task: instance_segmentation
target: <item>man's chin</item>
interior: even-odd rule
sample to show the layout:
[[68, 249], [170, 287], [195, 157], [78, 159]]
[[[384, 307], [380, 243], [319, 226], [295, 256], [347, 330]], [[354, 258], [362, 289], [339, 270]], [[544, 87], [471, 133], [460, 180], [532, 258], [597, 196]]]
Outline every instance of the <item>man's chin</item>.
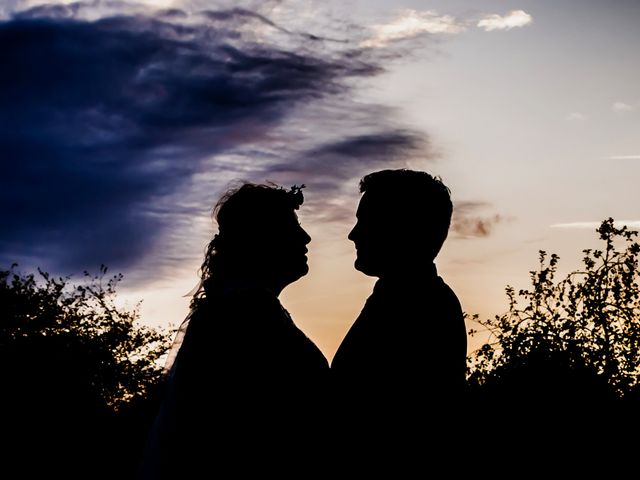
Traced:
[[372, 276], [377, 277], [379, 275], [375, 269], [367, 262], [359, 258], [358, 257], [354, 263], [355, 269], [368, 276]]

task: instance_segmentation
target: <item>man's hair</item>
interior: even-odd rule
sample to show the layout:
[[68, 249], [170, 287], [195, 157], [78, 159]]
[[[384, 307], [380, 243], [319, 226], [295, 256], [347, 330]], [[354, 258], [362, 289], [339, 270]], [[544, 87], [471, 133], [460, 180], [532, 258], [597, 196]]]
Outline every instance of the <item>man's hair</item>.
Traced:
[[453, 209], [449, 188], [445, 186], [439, 177], [435, 177], [426, 172], [406, 169], [376, 171], [363, 177], [360, 182], [360, 192], [376, 199], [376, 203], [382, 206], [381, 214], [387, 213], [397, 226], [401, 221], [414, 232], [418, 233], [429, 243], [425, 246], [430, 255], [435, 258], [447, 237]]

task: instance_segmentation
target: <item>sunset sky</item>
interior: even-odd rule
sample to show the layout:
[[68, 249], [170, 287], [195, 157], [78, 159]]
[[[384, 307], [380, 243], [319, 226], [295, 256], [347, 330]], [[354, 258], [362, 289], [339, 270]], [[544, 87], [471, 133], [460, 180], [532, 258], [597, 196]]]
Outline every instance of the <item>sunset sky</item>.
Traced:
[[451, 234], [436, 262], [440, 274], [456, 291], [466, 312], [488, 316], [506, 311], [505, 285], [526, 286], [540, 249], [560, 254], [562, 273], [577, 267], [582, 249], [596, 245], [595, 226], [607, 216], [640, 229], [640, 1], [636, 0], [241, 1], [146, 0], [141, 2], [99, 1], [86, 2], [0, 0], [0, 207], [3, 218], [0, 240], [0, 267], [17, 261], [23, 271], [41, 268], [80, 279], [83, 270], [97, 271], [101, 263], [126, 276], [118, 297], [130, 304], [143, 299], [142, 321], [155, 325], [179, 324], [187, 313], [188, 294], [196, 285], [205, 245], [215, 231], [209, 210], [233, 180], [307, 185], [299, 218], [311, 236], [308, 276], [287, 288], [280, 299], [302, 329], [331, 358], [376, 281], [353, 270], [354, 250], [346, 235], [354, 223], [360, 177], [383, 168], [412, 167], [440, 176], [451, 189], [455, 208]]

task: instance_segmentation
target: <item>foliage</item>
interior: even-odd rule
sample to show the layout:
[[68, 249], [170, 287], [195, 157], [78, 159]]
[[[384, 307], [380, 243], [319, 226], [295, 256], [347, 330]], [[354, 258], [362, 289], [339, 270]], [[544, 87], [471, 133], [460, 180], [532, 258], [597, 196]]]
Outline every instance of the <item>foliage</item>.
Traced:
[[3, 393], [0, 397], [0, 420], [3, 426], [5, 469], [26, 478], [63, 477], [69, 479], [90, 478], [133, 478], [148, 431], [158, 406], [161, 367], [157, 363], [169, 346], [169, 333], [138, 325], [138, 306], [130, 310], [116, 306], [116, 287], [122, 276], [106, 277], [107, 269], [103, 266], [96, 277], [86, 273], [83, 284], [71, 286], [69, 278], [55, 278], [43, 271], [26, 275], [17, 273], [14, 265], [9, 271], [0, 271], [0, 363], [3, 367]]
[[37, 278], [35, 274], [22, 275], [15, 272], [15, 265], [8, 271], [0, 271], [0, 351], [5, 362], [10, 362], [14, 369], [23, 367], [27, 363], [33, 366], [27, 374], [34, 376], [37, 371], [46, 371], [51, 363], [58, 381], [72, 385], [76, 391], [84, 389], [83, 395], [99, 405], [116, 410], [125, 403], [146, 395], [159, 378], [161, 370], [157, 359], [167, 351], [170, 333], [138, 325], [139, 304], [132, 311], [115, 306], [116, 286], [123, 276], [118, 274], [106, 280], [107, 267], [101, 266], [99, 275], [93, 277], [85, 271], [85, 282], [80, 285], [70, 285], [69, 278], [56, 278], [40, 270]]
[[[603, 384], [619, 398], [638, 391], [640, 367], [640, 298], [638, 260], [640, 246], [637, 241], [638, 232], [615, 227], [613, 218], [609, 218], [601, 223], [597, 231], [605, 246], [600, 250], [585, 249], [581, 269], [573, 272], [560, 281], [555, 280], [559, 256], [540, 251], [540, 270], [530, 272], [532, 286], [517, 293], [513, 287], [507, 285], [506, 292], [509, 302], [509, 312], [481, 322], [477, 315], [470, 317], [489, 330], [490, 339], [469, 358], [469, 381], [473, 388], [494, 385], [525, 371], [538, 368], [546, 362], [545, 376], [556, 375], [560, 369], [572, 373], [574, 380], [578, 374], [590, 379], [591, 385]], [[565, 376], [556, 386], [566, 383]], [[479, 331], [471, 330], [472, 336]]]

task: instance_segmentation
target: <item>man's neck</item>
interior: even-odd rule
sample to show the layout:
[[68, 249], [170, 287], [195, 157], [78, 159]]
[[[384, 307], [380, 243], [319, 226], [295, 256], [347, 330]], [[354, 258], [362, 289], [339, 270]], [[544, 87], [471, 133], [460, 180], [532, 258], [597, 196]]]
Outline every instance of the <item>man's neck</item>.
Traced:
[[379, 279], [385, 282], [400, 282], [405, 283], [413, 281], [419, 281], [423, 279], [433, 278], [437, 276], [437, 270], [434, 262], [432, 261], [421, 264], [412, 265], [407, 268], [401, 268], [390, 270], [390, 271], [379, 276]]

